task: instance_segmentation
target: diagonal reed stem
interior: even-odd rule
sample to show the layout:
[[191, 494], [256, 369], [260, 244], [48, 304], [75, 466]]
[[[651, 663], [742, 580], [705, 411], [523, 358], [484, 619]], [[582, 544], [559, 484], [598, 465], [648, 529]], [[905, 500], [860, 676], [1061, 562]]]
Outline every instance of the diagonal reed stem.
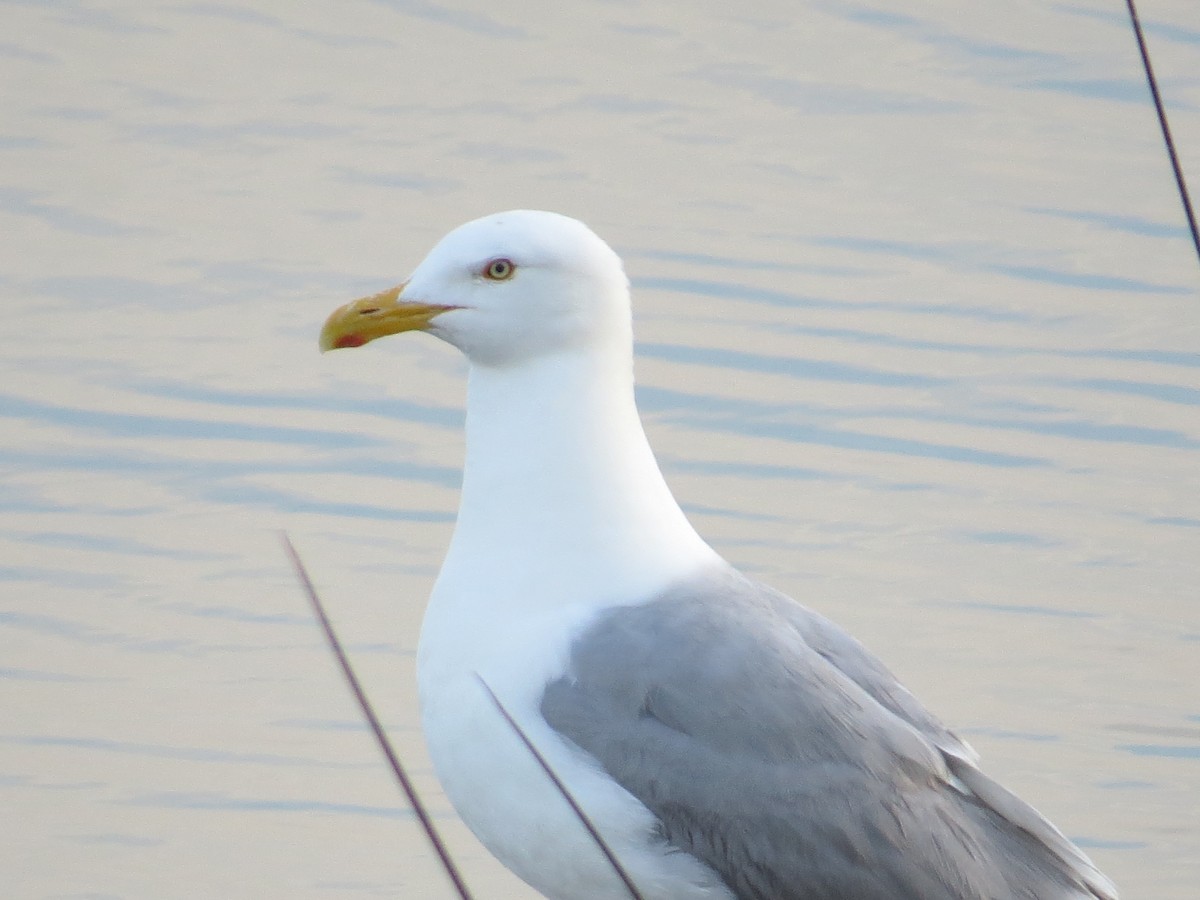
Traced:
[[1126, 0], [1133, 28], [1169, 157], [1197, 256], [1200, 262], [1200, 232], [1185, 179], [1169, 126], [1165, 109], [1151, 63], [1146, 42], [1134, 0]]
[[621, 880], [633, 900], [646, 900], [630, 876], [593, 823], [539, 750], [503, 704], [493, 690], [477, 672], [476, 677], [510, 727], [517, 735], [568, 804]]
[[362, 687], [334, 630], [312, 581], [288, 535], [285, 531], [281, 536], [285, 550], [307, 595], [313, 610], [356, 700], [408, 801], [461, 900], [474, 900], [434, 825], [430, 816], [402, 765]]

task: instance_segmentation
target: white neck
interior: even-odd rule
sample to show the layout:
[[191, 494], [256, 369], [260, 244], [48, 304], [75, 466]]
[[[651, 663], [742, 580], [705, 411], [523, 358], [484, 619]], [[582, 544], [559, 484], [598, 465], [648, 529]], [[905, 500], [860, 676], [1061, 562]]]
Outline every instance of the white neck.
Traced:
[[631, 351], [606, 347], [558, 353], [506, 368], [472, 366], [468, 389], [464, 480], [457, 525], [432, 601], [451, 603], [461, 611], [497, 606], [506, 614], [535, 613], [569, 605], [631, 602], [688, 574], [716, 557], [687, 521], [663, 479], [643, 431], [634, 401]]

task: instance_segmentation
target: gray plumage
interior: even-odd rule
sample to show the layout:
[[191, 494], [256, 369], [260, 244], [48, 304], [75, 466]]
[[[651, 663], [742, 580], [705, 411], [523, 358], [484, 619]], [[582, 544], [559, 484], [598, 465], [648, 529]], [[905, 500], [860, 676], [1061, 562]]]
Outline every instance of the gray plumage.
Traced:
[[661, 838], [714, 868], [740, 900], [1116, 900], [1116, 890], [1082, 853], [1036, 811], [975, 768], [973, 751], [932, 716], [862, 645], [832, 623], [784, 596], [729, 569], [709, 573], [641, 605], [613, 607], [599, 615], [572, 645], [569, 675], [546, 686], [540, 710], [553, 728], [580, 748], [657, 816]]

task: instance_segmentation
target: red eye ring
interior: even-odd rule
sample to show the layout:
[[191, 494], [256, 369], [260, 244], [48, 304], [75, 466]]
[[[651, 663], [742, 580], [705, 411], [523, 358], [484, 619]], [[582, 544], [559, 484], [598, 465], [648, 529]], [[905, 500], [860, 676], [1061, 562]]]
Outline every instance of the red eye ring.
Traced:
[[496, 258], [489, 261], [483, 269], [482, 273], [485, 278], [495, 281], [502, 281], [510, 279], [515, 274], [516, 268], [513, 262], [506, 258]]

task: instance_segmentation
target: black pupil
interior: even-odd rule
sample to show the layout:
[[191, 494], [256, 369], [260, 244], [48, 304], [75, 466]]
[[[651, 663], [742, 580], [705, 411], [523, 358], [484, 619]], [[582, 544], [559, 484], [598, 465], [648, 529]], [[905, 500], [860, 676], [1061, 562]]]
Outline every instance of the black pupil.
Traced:
[[509, 270], [509, 263], [503, 260], [499, 260], [492, 263], [491, 268], [491, 274], [495, 277], [503, 277], [507, 275]]

